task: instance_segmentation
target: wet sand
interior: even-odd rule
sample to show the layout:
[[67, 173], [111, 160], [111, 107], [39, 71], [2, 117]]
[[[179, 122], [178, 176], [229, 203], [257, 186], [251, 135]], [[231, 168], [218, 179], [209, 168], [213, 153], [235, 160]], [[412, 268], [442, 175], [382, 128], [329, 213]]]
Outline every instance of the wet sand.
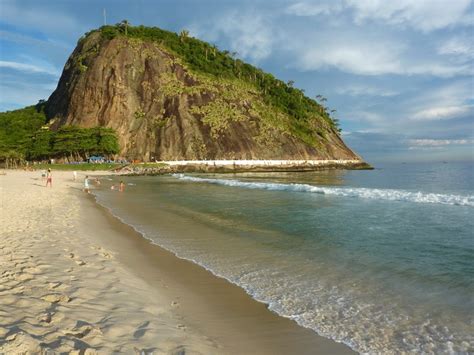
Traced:
[[53, 189], [48, 190], [35, 181], [39, 173], [11, 172], [0, 178], [1, 213], [6, 226], [0, 236], [0, 274], [2, 278], [0, 305], [0, 352], [17, 351], [27, 349], [51, 349], [57, 351], [69, 351], [73, 349], [89, 349], [90, 353], [116, 351], [139, 351], [175, 354], [181, 353], [210, 354], [347, 354], [354, 353], [346, 346], [321, 337], [315, 333], [269, 311], [265, 305], [254, 300], [240, 288], [189, 261], [180, 259], [171, 253], [151, 243], [130, 227], [122, 223], [103, 208], [97, 205], [92, 197], [79, 190], [79, 183], [70, 182], [70, 173], [55, 173]]

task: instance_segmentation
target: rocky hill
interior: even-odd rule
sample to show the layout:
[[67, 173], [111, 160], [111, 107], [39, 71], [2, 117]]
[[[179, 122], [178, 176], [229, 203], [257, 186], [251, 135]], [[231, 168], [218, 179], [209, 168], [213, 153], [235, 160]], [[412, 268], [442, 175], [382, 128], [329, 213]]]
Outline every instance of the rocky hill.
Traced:
[[357, 155], [350, 150], [341, 139], [336, 124], [323, 106], [305, 96], [303, 92], [295, 88], [209, 44], [189, 37], [184, 30], [180, 35], [156, 28], [133, 27], [124, 22], [116, 26], [106, 26], [90, 32], [80, 39], [76, 48], [66, 63], [57, 88], [46, 103], [45, 111], [53, 130], [69, 124], [84, 127], [104, 126], [116, 130], [120, 145], [120, 155], [132, 159], [151, 160], [236, 159], [358, 159]]

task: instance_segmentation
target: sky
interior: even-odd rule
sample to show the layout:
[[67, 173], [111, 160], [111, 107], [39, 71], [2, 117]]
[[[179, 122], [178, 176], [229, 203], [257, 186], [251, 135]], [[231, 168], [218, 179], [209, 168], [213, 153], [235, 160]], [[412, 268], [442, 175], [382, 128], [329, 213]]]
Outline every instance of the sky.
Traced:
[[216, 44], [219, 48], [237, 52], [237, 56], [286, 81], [291, 80], [309, 96], [324, 95], [329, 107], [337, 110], [336, 116], [340, 121], [344, 141], [369, 162], [388, 161], [474, 161], [474, 0], [294, 0], [132, 0], [128, 1], [114, 0], [33, 0], [0, 0], [0, 111], [10, 110], [37, 103], [41, 99], [47, 99], [56, 86], [64, 65], [79, 39], [85, 32], [103, 25], [105, 8], [107, 24], [115, 24], [126, 18], [132, 25], [156, 26], [178, 32], [187, 28], [192, 36]]

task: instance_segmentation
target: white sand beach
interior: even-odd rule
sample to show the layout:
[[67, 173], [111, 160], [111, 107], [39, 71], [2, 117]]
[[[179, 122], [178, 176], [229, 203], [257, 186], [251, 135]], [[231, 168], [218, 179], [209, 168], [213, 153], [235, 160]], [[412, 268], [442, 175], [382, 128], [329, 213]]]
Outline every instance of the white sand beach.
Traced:
[[185, 348], [187, 353], [218, 353], [216, 346], [204, 337], [190, 331], [174, 314], [172, 301], [165, 299], [145, 282], [133, 275], [116, 261], [113, 253], [103, 247], [92, 233], [94, 229], [87, 225], [88, 221], [81, 218], [79, 190], [81, 182], [72, 182], [72, 172], [53, 172], [53, 188], [45, 188], [39, 173], [8, 171], [7, 175], [0, 177], [0, 223], [2, 227], [0, 242], [0, 353], [34, 353], [49, 349], [58, 352], [89, 349], [86, 353], [95, 353], [94, 348], [103, 353], [119, 352], [128, 353], [145, 351], [159, 353], [181, 353]]

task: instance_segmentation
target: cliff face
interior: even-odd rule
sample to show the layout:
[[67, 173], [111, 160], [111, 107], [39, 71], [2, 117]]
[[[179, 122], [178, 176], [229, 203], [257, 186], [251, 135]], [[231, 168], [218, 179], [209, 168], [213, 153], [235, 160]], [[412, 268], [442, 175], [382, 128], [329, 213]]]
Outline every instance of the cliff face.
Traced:
[[343, 142], [334, 127], [324, 120], [316, 119], [310, 122], [310, 131], [303, 137], [295, 133], [295, 119], [266, 103], [261, 92], [249, 82], [220, 78], [191, 70], [179, 57], [159, 43], [121, 36], [110, 39], [104, 38], [98, 30], [81, 39], [66, 64], [57, 88], [47, 102], [46, 111], [54, 129], [64, 125], [75, 125], [83, 127], [104, 126], [117, 130], [122, 156], [133, 159], [147, 160], [204, 159], [359, 159]]

